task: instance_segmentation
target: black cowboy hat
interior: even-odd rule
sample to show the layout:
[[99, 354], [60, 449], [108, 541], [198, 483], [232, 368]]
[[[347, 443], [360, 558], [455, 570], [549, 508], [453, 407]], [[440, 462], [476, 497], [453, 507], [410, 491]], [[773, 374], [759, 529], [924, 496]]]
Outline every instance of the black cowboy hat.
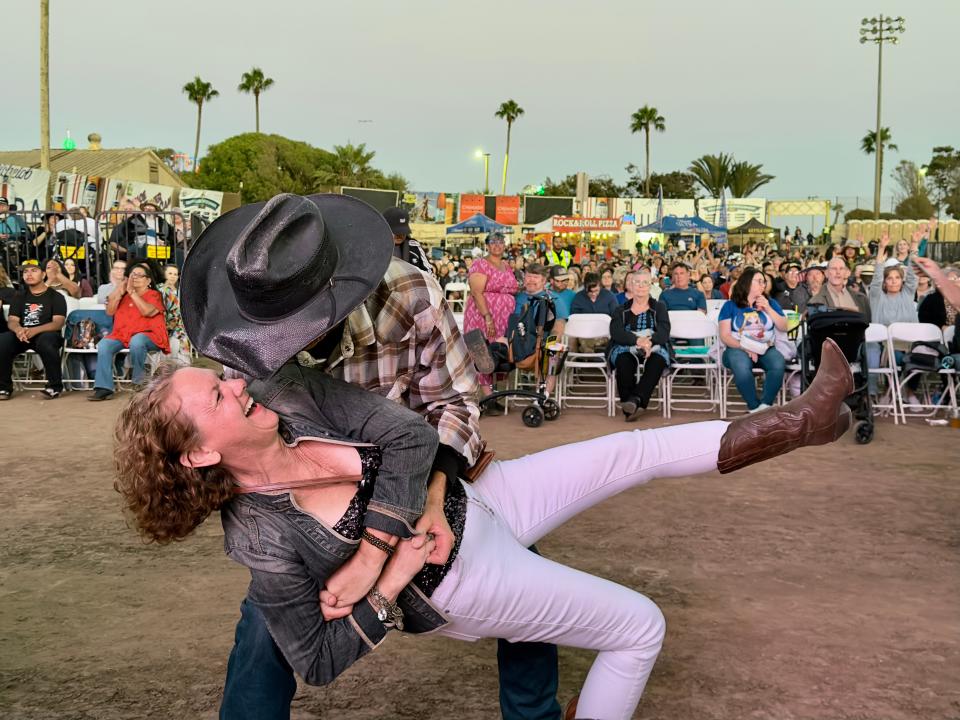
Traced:
[[393, 252], [393, 236], [384, 218], [368, 204], [351, 196], [328, 194], [301, 196], [284, 193], [264, 202], [241, 206], [215, 220], [193, 243], [181, 273], [181, 310], [184, 327], [197, 352], [260, 379], [273, 374], [296, 354], [341, 322], [370, 295], [384, 277]]

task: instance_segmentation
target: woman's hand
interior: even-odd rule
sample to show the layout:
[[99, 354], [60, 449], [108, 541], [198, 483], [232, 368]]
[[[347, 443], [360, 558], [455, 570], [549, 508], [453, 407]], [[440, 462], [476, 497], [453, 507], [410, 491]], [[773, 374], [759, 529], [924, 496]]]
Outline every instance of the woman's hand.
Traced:
[[393, 600], [399, 593], [423, 568], [429, 557], [436, 550], [436, 541], [431, 533], [424, 533], [399, 541], [394, 554], [387, 564], [382, 577], [381, 589], [388, 598]]
[[372, 552], [363, 552], [359, 550], [327, 579], [325, 588], [320, 593], [321, 604], [326, 607], [339, 608], [350, 606], [367, 595], [374, 585], [381, 573], [386, 557], [386, 553], [371, 546]]
[[747, 351], [747, 353], [753, 363], [759, 362], [758, 361], [759, 357], [756, 353], [751, 351]]
[[487, 315], [485, 318], [485, 327], [486, 335], [489, 340], [493, 340], [496, 336], [496, 329], [494, 321], [491, 315]]
[[890, 239], [888, 234], [883, 234], [879, 240], [878, 245], [877, 254], [878, 258], [882, 258], [884, 256], [886, 248], [888, 247]]
[[758, 310], [765, 312], [770, 312], [770, 307], [768, 299], [763, 295], [759, 295], [754, 302], [754, 307]]
[[125, 292], [132, 295], [138, 295], [134, 281], [134, 279], [132, 276], [128, 276], [125, 288]]

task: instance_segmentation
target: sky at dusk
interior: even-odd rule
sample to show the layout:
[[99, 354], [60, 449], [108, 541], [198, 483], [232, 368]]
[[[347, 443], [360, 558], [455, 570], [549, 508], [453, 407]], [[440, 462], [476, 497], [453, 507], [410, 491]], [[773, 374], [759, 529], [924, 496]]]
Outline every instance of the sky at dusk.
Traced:
[[[960, 55], [956, 43], [960, 4], [957, 0], [862, 2], [858, 0], [637, 2], [491, 1], [480, 3], [424, 2], [167, 1], [163, 3], [51, 0], [51, 143], [58, 148], [68, 129], [82, 148], [88, 132], [100, 132], [105, 147], [158, 146], [193, 152], [196, 112], [180, 89], [198, 73], [222, 93], [204, 109], [202, 147], [254, 128], [253, 98], [235, 91], [242, 72], [259, 65], [276, 84], [261, 97], [261, 129], [327, 148], [350, 141], [376, 150], [375, 166], [404, 174], [419, 191], [467, 191], [482, 186], [482, 162], [473, 157], [478, 147], [492, 153], [491, 185], [498, 188], [506, 125], [493, 114], [502, 101], [514, 98], [526, 111], [514, 126], [508, 191], [582, 170], [624, 181], [627, 162], [643, 163], [643, 139], [628, 132], [630, 114], [644, 104], [654, 105], [666, 119], [666, 131], [652, 137], [652, 170], [661, 172], [683, 169], [703, 153], [727, 152], [763, 167], [777, 179], [757, 194], [770, 198], [872, 196], [873, 161], [859, 150], [860, 138], [875, 125], [877, 49], [857, 42], [861, 17], [880, 13], [906, 16], [906, 32], [898, 46], [884, 48], [884, 124], [900, 148], [887, 162], [888, 171], [902, 158], [926, 163], [934, 145], [960, 145]], [[39, 10], [37, 1], [4, 1], [4, 110], [0, 130], [0, 150], [38, 147]]]

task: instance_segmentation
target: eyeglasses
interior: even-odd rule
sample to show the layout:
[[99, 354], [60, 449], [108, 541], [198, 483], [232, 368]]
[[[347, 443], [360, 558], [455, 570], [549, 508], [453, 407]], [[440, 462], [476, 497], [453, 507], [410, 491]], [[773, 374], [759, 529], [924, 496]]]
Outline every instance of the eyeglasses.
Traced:
[[134, 278], [140, 279], [149, 277], [148, 276], [148, 275], [144, 273], [132, 272], [129, 277]]

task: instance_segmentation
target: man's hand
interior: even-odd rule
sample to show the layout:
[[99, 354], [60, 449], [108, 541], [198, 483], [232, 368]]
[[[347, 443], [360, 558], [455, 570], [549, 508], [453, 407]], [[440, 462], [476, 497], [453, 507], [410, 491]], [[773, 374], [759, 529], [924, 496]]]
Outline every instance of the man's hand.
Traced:
[[426, 563], [441, 565], [446, 563], [452, 550], [455, 538], [443, 512], [442, 502], [438, 508], [428, 504], [417, 523], [415, 528], [418, 533], [424, 534], [429, 533], [434, 536], [435, 546], [432, 552], [427, 556]]
[[27, 331], [27, 328], [20, 327], [16, 329], [15, 334], [20, 342], [29, 342], [30, 336]]

